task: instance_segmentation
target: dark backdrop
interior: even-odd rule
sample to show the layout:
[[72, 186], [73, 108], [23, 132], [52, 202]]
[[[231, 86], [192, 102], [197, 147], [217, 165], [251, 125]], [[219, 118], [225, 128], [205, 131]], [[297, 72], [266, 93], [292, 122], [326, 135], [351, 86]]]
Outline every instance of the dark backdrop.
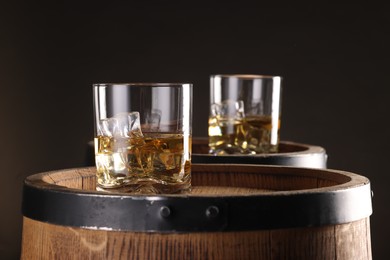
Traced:
[[71, 4], [54, 1], [42, 5], [36, 2], [2, 1], [0, 5], [0, 134], [1, 138], [0, 189], [0, 259], [15, 259], [19, 258], [22, 228], [20, 208], [22, 181], [28, 175], [43, 171], [81, 166], [85, 166], [87, 142], [93, 139], [92, 83], [153, 81], [160, 82], [192, 82], [194, 86], [193, 136], [207, 136], [209, 74], [221, 73], [243, 73], [279, 75], [284, 77], [281, 139], [322, 146], [328, 151], [328, 168], [347, 170], [370, 178], [374, 192], [371, 222], [372, 247], [374, 259], [388, 259], [390, 255], [387, 244], [387, 236], [390, 231], [390, 211], [386, 202], [390, 195], [389, 150], [389, 128], [387, 120], [389, 109], [389, 22], [389, 7], [358, 4], [344, 5], [286, 5], [270, 6], [242, 1], [229, 2], [171, 1], [112, 1]]

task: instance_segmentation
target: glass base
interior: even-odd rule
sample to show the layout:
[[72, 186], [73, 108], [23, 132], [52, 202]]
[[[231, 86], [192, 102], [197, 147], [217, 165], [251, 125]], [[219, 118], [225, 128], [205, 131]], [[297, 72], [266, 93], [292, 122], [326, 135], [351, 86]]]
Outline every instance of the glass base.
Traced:
[[113, 193], [121, 193], [142, 194], [148, 195], [159, 194], [182, 194], [191, 192], [191, 184], [184, 183], [178, 184], [165, 184], [145, 182], [141, 182], [134, 184], [127, 184], [117, 187], [104, 187], [97, 184], [96, 189], [98, 191]]
[[209, 154], [218, 155], [240, 154], [245, 155], [254, 155], [259, 154], [274, 153], [278, 153], [278, 145], [266, 145], [258, 147], [251, 149], [247, 148], [245, 149], [240, 146], [234, 145], [228, 144], [230, 145], [222, 145], [217, 147], [213, 146], [209, 146]]

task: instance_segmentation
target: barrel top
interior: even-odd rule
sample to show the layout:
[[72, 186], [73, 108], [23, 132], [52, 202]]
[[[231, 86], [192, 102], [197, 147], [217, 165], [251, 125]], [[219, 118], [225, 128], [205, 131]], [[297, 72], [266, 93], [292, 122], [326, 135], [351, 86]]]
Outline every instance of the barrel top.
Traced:
[[289, 141], [280, 141], [279, 146], [279, 151], [276, 153], [268, 153], [252, 155], [231, 154], [219, 155], [213, 155], [208, 153], [209, 150], [207, 137], [194, 137], [192, 145], [192, 161], [195, 163], [226, 163], [226, 162], [239, 164], [243, 163], [248, 164], [282, 165], [296, 167], [319, 168], [327, 168], [327, 157], [326, 150], [320, 146]]
[[184, 194], [139, 195], [96, 191], [95, 167], [67, 169], [35, 174], [27, 177], [24, 181], [22, 211], [25, 217], [55, 224], [100, 229], [157, 232], [208, 231], [228, 231], [329, 225], [349, 222], [370, 216], [372, 212], [370, 183], [368, 178], [357, 174], [337, 170], [264, 165], [224, 164], [192, 164], [192, 192]]

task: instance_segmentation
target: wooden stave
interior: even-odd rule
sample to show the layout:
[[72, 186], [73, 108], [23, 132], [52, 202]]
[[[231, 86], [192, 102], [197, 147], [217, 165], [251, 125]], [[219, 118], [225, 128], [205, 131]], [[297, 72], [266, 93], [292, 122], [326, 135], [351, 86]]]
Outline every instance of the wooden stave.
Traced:
[[325, 259], [368, 260], [372, 259], [370, 231], [370, 222], [368, 217], [354, 222], [331, 226], [235, 232], [202, 232], [180, 233], [159, 233], [95, 230], [55, 225], [37, 221], [24, 217], [21, 260], [40, 259], [108, 259], [112, 260], [121, 259], [157, 259], [161, 260], [206, 259], [294, 259], [307, 260]]

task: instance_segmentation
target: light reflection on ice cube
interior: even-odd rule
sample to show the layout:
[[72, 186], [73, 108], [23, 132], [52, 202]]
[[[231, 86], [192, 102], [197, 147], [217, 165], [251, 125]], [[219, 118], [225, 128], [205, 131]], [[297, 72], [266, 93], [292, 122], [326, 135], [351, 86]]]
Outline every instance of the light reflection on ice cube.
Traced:
[[246, 108], [250, 110], [246, 112], [248, 113], [246, 114], [255, 115], [261, 115], [265, 113], [264, 108], [264, 102], [263, 102], [260, 100], [253, 100], [249, 108]]
[[151, 111], [146, 112], [145, 119], [145, 128], [147, 128], [150, 132], [151, 130], [158, 131], [160, 127], [160, 125], [162, 112], [158, 109], [154, 109]]
[[244, 102], [241, 100], [237, 101], [233, 100], [225, 100], [220, 103], [215, 103], [211, 105], [211, 115], [217, 117], [222, 117], [226, 118], [230, 117], [233, 118], [240, 119], [245, 117], [244, 106]]
[[141, 130], [140, 120], [140, 116], [139, 112], [132, 112], [128, 113], [122, 113], [118, 114], [113, 117], [104, 119], [99, 122], [97, 131], [99, 135], [118, 138], [144, 137]]

